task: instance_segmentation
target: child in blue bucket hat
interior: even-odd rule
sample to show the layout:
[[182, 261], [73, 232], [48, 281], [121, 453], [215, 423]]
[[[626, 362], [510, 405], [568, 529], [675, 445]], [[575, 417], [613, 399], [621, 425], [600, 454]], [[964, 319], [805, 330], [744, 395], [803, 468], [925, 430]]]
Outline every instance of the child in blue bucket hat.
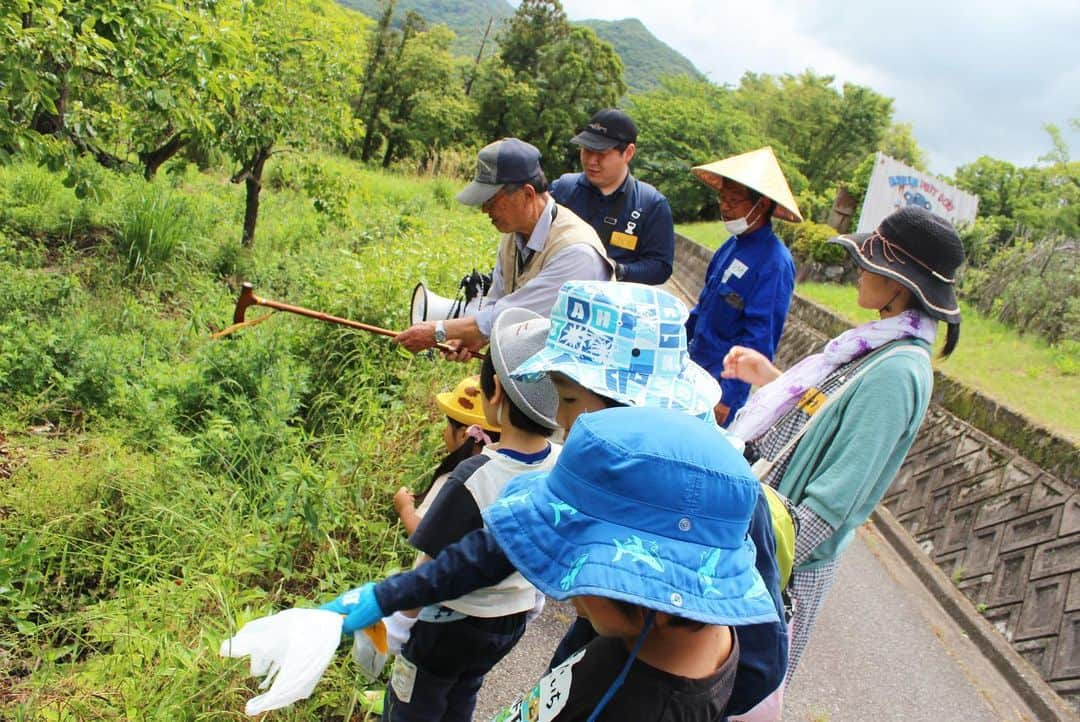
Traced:
[[502, 722], [525, 720], [710, 720], [722, 717], [732, 689], [739, 652], [737, 639], [729, 626], [777, 621], [773, 600], [755, 566], [756, 551], [747, 531], [759, 494], [758, 482], [740, 454], [727, 443], [718, 443], [715, 428], [682, 412], [668, 409], [614, 408], [579, 417], [571, 431], [562, 455], [551, 470], [518, 476], [507, 484], [498, 500], [484, 511], [484, 522], [516, 569], [549, 597], [572, 600], [579, 612], [590, 619], [601, 635], [551, 671], [515, 705], [494, 718]]

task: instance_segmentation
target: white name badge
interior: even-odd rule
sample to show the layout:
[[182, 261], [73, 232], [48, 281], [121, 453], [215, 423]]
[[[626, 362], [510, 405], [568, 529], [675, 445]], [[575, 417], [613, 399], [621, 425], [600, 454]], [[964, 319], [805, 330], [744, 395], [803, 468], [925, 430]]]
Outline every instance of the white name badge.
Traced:
[[721, 281], [726, 284], [731, 276], [733, 275], [738, 278], [742, 278], [748, 269], [749, 270], [748, 266], [736, 258], [729, 265], [725, 270]]

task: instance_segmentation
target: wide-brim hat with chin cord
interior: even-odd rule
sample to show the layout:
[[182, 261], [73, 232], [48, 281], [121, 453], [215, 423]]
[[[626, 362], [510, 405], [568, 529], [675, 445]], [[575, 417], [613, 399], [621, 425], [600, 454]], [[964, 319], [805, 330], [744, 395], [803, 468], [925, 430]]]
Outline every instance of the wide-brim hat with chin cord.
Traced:
[[772, 215], [782, 220], [798, 223], [804, 221], [774, 153], [770, 145], [759, 149], [700, 166], [693, 167], [692, 171], [697, 178], [720, 193], [724, 177], [735, 181], [762, 194], [775, 202]]
[[516, 476], [506, 485], [499, 498], [483, 511], [484, 523], [517, 570], [541, 591], [556, 600], [588, 594], [618, 600], [708, 624], [743, 625], [778, 621], [773, 600], [755, 566], [756, 550], [747, 530], [761, 489], [746, 460], [730, 444], [718, 443], [715, 426], [673, 409], [618, 407], [585, 414], [577, 418], [553, 469]]
[[473, 375], [463, 378], [452, 391], [436, 393], [436, 404], [447, 416], [466, 426], [479, 425], [487, 431], [500, 432], [499, 426], [491, 424], [487, 421], [483, 411], [481, 390], [478, 376]]
[[549, 320], [532, 311], [522, 308], [509, 308], [499, 314], [493, 323], [490, 337], [489, 352], [495, 371], [504, 390], [512, 402], [533, 421], [549, 429], [557, 429], [558, 394], [549, 377], [530, 383], [513, 378], [511, 372], [525, 360], [543, 348], [548, 334]]
[[956, 230], [949, 221], [922, 208], [908, 206], [895, 211], [883, 219], [875, 231], [861, 234], [845, 234], [832, 238], [828, 242], [843, 246], [858, 266], [867, 271], [896, 280], [910, 290], [927, 314], [936, 319], [953, 324], [960, 324], [961, 316], [955, 292], [956, 274], [964, 259], [963, 245]]
[[688, 312], [686, 306], [675, 296], [655, 286], [623, 282], [569, 281], [562, 286], [551, 312], [551, 324], [545, 346], [511, 373], [513, 377], [527, 381], [537, 380], [553, 372], [560, 373], [593, 392], [626, 405], [676, 409], [703, 418], [713, 418], [712, 410], [722, 395], [716, 379], [689, 358], [685, 327]]

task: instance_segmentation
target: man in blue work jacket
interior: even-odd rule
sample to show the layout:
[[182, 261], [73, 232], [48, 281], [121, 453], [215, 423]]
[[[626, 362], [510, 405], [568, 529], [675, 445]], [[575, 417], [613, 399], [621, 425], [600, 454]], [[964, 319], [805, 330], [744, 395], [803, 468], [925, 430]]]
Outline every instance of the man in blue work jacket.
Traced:
[[568, 207], [595, 229], [615, 267], [615, 279], [655, 285], [663, 284], [671, 274], [674, 252], [674, 231], [671, 210], [666, 198], [652, 186], [633, 177], [628, 167], [636, 151], [637, 127], [626, 113], [617, 109], [604, 109], [593, 115], [588, 125], [570, 141], [580, 146], [581, 173], [565, 174], [551, 184], [550, 192], [557, 202]]
[[718, 378], [723, 395], [715, 409], [716, 421], [726, 427], [748, 399], [750, 385], [737, 380], [721, 378], [724, 357], [732, 346], [739, 345], [757, 350], [772, 360], [779, 342], [793, 292], [795, 269], [791, 254], [772, 229], [771, 217], [796, 222], [803, 220], [771, 147], [767, 147], [691, 169], [698, 178], [718, 192], [722, 219], [731, 236], [716, 252], [710, 262], [699, 298], [686, 323], [690, 358]]

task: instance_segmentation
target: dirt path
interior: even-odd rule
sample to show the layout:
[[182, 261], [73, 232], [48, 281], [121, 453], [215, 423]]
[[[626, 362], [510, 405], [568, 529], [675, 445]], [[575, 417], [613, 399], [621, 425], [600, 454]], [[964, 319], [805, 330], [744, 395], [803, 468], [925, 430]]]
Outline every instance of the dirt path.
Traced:
[[556, 646], [576, 614], [569, 602], [556, 602], [548, 599], [542, 615], [528, 626], [525, 634], [509, 655], [487, 675], [480, 693], [474, 719], [478, 721], [489, 720], [499, 711], [512, 703], [541, 677], [545, 671]]

